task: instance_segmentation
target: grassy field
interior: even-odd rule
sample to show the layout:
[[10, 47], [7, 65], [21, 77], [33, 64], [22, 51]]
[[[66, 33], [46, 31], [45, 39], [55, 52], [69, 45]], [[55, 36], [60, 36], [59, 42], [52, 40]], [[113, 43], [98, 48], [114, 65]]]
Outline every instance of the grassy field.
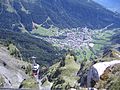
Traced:
[[[95, 57], [94, 53], [89, 49], [91, 48], [88, 48], [84, 47], [84, 50], [79, 50], [79, 49], [74, 52], [76, 52], [76, 56], [78, 61], [85, 60], [90, 60], [90, 59]], [[84, 55], [85, 52], [86, 55]]]
[[95, 44], [93, 48], [95, 51], [99, 51], [104, 47], [107, 45], [109, 45], [107, 46], [111, 45], [111, 40], [110, 42], [111, 38], [111, 37], [114, 33], [115, 32], [111, 30], [107, 30], [107, 31], [102, 32], [104, 31], [95, 31], [95, 32], [93, 36], [94, 36], [93, 39], [93, 43]]
[[57, 28], [53, 28], [47, 29], [44, 28], [39, 25], [37, 25], [37, 28], [32, 30], [31, 34], [32, 32], [32, 34], [36, 34], [44, 36], [55, 36], [57, 34], [58, 30]]
[[[102, 31], [95, 30], [92, 37], [93, 39], [93, 41], [92, 41], [94, 44], [93, 48], [92, 46], [93, 51], [89, 49], [91, 48], [87, 47], [83, 47], [83, 49], [79, 49], [75, 50], [77, 59], [80, 60], [90, 60], [92, 57], [93, 59], [97, 56], [95, 55], [98, 55], [98, 53], [101, 53], [102, 49], [106, 46], [110, 46], [112, 44], [110, 40], [111, 40], [111, 37], [114, 33], [115, 35], [115, 32], [111, 30], [105, 31], [104, 32]], [[85, 56], [84, 54], [85, 52]]]

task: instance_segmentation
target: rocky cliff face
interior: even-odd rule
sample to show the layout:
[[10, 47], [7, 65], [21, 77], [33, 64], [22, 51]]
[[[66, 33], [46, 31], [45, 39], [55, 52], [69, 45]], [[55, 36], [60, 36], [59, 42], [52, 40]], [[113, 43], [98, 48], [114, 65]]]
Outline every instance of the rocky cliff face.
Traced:
[[[105, 74], [104, 72], [103, 79], [98, 82], [95, 87], [99, 89], [102, 88], [104, 88], [108, 90], [119, 90], [120, 88], [120, 81], [119, 83], [120, 79], [120, 64], [116, 64], [116, 65], [110, 67], [105, 70], [107, 71]], [[108, 71], [109, 71], [110, 72], [108, 72]]]
[[120, 15], [116, 15], [116, 14], [104, 8], [91, 0], [65, 0], [67, 1], [61, 0], [39, 0], [33, 0], [35, 1], [29, 0], [30, 1], [24, 0], [3, 0], [1, 1], [0, 2], [0, 24], [0, 28], [9, 29], [9, 30], [18, 31], [26, 31], [24, 30], [30, 31], [34, 28], [34, 24], [33, 23], [37, 24], [47, 29], [53, 26], [60, 28], [68, 28], [83, 27], [88, 26], [86, 27], [93, 28], [102, 28], [108, 25], [113, 24], [111, 27], [111, 28], [118, 27], [120, 26]]
[[19, 85], [20, 87], [22, 81], [25, 79], [29, 78], [29, 75], [25, 74], [25, 70], [21, 68], [24, 67], [22, 66], [26, 67], [30, 64], [21, 60], [15, 59], [14, 57], [10, 56], [9, 52], [5, 47], [0, 45], [0, 89], [1, 87], [4, 88], [19, 88]]
[[76, 62], [75, 61], [74, 56], [70, 55], [67, 55], [64, 59], [63, 57], [62, 61], [50, 67], [46, 75], [47, 77], [43, 80], [42, 85], [44, 87], [49, 87], [54, 90], [61, 89], [66, 89], [70, 90], [72, 89], [79, 90], [84, 89], [82, 90], [87, 90], [87, 78], [88, 72], [92, 66], [96, 63], [96, 65], [101, 62], [102, 63], [104, 63], [109, 62], [107, 63], [113, 62], [117, 62], [115, 61], [116, 59], [119, 63], [117, 64], [111, 65], [107, 67], [106, 68], [97, 66], [98, 67], [102, 69], [104, 69], [104, 71], [100, 77], [98, 76], [100, 78], [98, 82], [97, 83], [93, 82], [91, 84], [95, 87], [93, 88], [102, 89], [114, 90], [116, 88], [118, 90], [120, 88], [119, 86], [119, 82], [116, 80], [119, 79], [119, 75], [120, 67], [119, 69], [120, 64], [120, 53], [118, 51], [112, 50], [110, 51], [112, 52], [106, 52], [106, 55], [104, 52], [104, 57], [99, 58], [93, 61], [83, 61], [79, 64]]

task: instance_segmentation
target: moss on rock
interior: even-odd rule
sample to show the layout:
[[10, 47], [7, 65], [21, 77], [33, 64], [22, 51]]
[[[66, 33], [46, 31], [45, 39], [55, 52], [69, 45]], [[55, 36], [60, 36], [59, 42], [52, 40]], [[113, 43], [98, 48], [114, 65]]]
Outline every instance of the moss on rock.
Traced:
[[0, 74], [0, 87], [3, 87], [5, 82], [4, 83], [4, 79]]
[[[79, 76], [78, 78], [77, 73], [80, 67], [80, 65], [76, 63], [75, 58], [73, 55], [69, 54], [67, 54], [65, 58], [63, 59], [65, 60], [61, 60], [61, 62], [54, 65], [50, 67], [47, 75], [48, 77], [48, 81], [53, 83], [52, 88], [50, 89], [55, 90], [59, 90], [57, 89], [63, 90], [67, 90], [72, 87], [75, 87], [76, 84], [79, 79]], [[62, 62], [62, 66], [61, 64]]]
[[20, 88], [27, 88], [37, 90], [39, 90], [38, 82], [33, 78], [30, 78], [25, 80], [21, 83]]
[[11, 56], [12, 55], [16, 57], [19, 57], [20, 59], [20, 53], [16, 46], [15, 45], [11, 43], [11, 44], [8, 45], [8, 49]]

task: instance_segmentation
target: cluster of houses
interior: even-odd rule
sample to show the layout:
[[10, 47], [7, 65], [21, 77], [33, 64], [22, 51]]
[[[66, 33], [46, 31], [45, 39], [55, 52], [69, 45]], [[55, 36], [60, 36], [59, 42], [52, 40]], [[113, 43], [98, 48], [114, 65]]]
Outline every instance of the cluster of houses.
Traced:
[[67, 32], [67, 30], [61, 33], [60, 36], [66, 37], [62, 39], [51, 37], [47, 38], [49, 37], [41, 38], [53, 44], [54, 45], [55, 45], [62, 48], [68, 48], [77, 49], [75, 48], [79, 49], [83, 46], [88, 46], [89, 43], [91, 46], [92, 38], [92, 34], [90, 30], [89, 32], [89, 29], [85, 27], [86, 28], [81, 28], [69, 30]]

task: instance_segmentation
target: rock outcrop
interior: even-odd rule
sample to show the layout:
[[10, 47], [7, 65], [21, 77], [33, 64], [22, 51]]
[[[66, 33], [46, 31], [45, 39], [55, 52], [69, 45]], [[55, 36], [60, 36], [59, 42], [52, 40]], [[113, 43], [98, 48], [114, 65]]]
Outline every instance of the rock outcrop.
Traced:
[[45, 86], [49, 84], [49, 85], [52, 84], [52, 85], [51, 89], [54, 90], [59, 90], [57, 89], [64, 90], [68, 90], [68, 89], [77, 87], [77, 81], [79, 80], [79, 76], [78, 78], [77, 73], [80, 67], [79, 64], [76, 63], [75, 60], [74, 56], [73, 56], [69, 54], [66, 56], [64, 56], [66, 57], [62, 59], [64, 60], [60, 60], [62, 61], [58, 63], [49, 68], [47, 75], [47, 78], [43, 84], [43, 86]]
[[94, 86], [99, 89], [103, 88], [109, 90], [120, 90], [120, 64], [115, 64], [115, 65], [108, 68], [107, 68], [102, 76], [101, 80]]
[[23, 66], [26, 67], [30, 64], [21, 60], [19, 60], [10, 55], [8, 50], [3, 46], [0, 46], [0, 85], [1, 87], [10, 88], [19, 88], [20, 85], [23, 80], [28, 78], [30, 76], [26, 74], [25, 75], [25, 70], [22, 68]]
[[[114, 50], [107, 50], [106, 53], [104, 51], [103, 55], [104, 57], [96, 59], [95, 61], [89, 61], [83, 62], [81, 63], [81, 67], [78, 73], [79, 77], [80, 75], [80, 81], [79, 79], [80, 86], [86, 88], [87, 86], [87, 79], [90, 79], [88, 78], [87, 77], [87, 73], [89, 78], [89, 76], [90, 76], [88, 72], [93, 71], [94, 73], [94, 75], [90, 74], [93, 76], [91, 77], [95, 77], [91, 82], [91, 87], [94, 87], [98, 89], [105, 89], [112, 90], [110, 89], [114, 90], [119, 90], [118, 87], [119, 89], [119, 86], [115, 86], [117, 87], [117, 89], [113, 89], [115, 88], [114, 85], [114, 84], [117, 85], [120, 83], [115, 79], [119, 79], [120, 67], [119, 69], [120, 65], [120, 57], [119, 59], [120, 53], [118, 51]], [[94, 67], [94, 70], [91, 70], [92, 67]], [[114, 75], [113, 73], [114, 71]], [[114, 86], [111, 86], [112, 85]]]
[[107, 79], [109, 77], [107, 75], [110, 71], [111, 70], [107, 68], [112, 67], [117, 64], [120, 64], [120, 60], [112, 60], [114, 61], [104, 62], [100, 62], [93, 65], [90, 69], [87, 74], [87, 87], [92, 87], [91, 83], [92, 84], [91, 82], [94, 81], [95, 83], [99, 81], [100, 79], [103, 80]]

